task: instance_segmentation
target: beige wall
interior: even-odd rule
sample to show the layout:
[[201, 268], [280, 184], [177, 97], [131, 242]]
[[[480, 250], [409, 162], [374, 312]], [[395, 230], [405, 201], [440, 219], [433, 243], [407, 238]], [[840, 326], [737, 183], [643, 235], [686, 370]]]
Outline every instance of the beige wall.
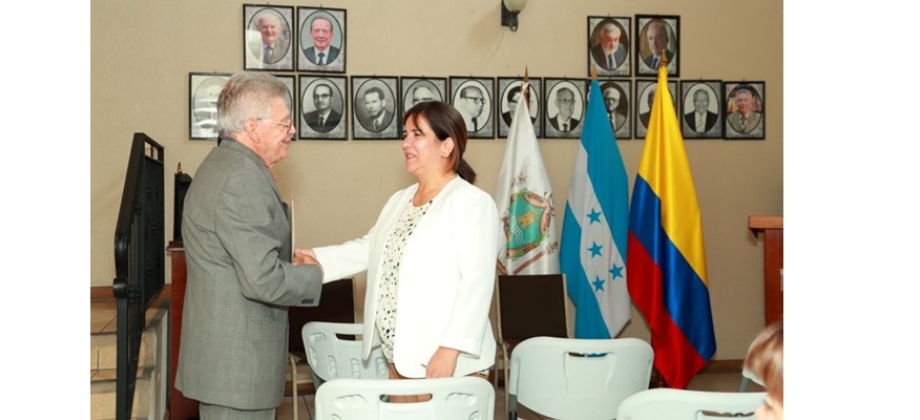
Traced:
[[[783, 215], [783, 7], [781, 1], [737, 2], [724, 0], [672, 1], [531, 1], [520, 16], [520, 28], [516, 33], [500, 26], [498, 0], [439, 1], [405, 0], [399, 2], [327, 0], [322, 7], [347, 9], [348, 40], [347, 75], [439, 76], [517, 76], [527, 68], [536, 77], [585, 77], [587, 16], [662, 14], [681, 16], [681, 79], [766, 80], [767, 138], [763, 141], [688, 140], [686, 144], [702, 211], [718, 360], [743, 358], [750, 340], [763, 325], [763, 244], [745, 227], [748, 215]], [[242, 3], [222, 0], [149, 2], [97, 0], [91, 2], [91, 254], [91, 286], [109, 286], [114, 276], [113, 235], [122, 190], [130, 141], [134, 132], [144, 132], [166, 147], [166, 233], [172, 234], [172, 175], [178, 163], [192, 175], [214, 142], [188, 140], [188, 72], [234, 72], [242, 69]], [[297, 246], [337, 243], [363, 234], [373, 221], [387, 196], [414, 180], [403, 171], [398, 141], [295, 142], [288, 159], [277, 166], [280, 189], [295, 203]], [[563, 210], [578, 140], [547, 139], [539, 142], [554, 190], [557, 215]], [[505, 140], [472, 140], [465, 156], [479, 173], [479, 186], [493, 194]], [[618, 142], [632, 184], [644, 140], [624, 140]], [[648, 339], [648, 327], [636, 310], [623, 335]], [[317, 6], [313, 4], [279, 3], [284, 5]]]

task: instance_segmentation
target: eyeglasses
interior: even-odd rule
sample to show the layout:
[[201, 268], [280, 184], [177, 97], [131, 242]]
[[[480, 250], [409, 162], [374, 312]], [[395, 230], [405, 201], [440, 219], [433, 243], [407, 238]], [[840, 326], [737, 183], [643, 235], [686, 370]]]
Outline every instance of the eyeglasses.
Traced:
[[288, 132], [294, 125], [293, 121], [289, 122], [286, 123], [267, 119], [258, 118], [256, 121], [269, 123], [284, 127]]
[[484, 103], [484, 98], [480, 97], [475, 97], [477, 98], [471, 97], [462, 97], [462, 99], [465, 99], [473, 101], [475, 103], [480, 104]]

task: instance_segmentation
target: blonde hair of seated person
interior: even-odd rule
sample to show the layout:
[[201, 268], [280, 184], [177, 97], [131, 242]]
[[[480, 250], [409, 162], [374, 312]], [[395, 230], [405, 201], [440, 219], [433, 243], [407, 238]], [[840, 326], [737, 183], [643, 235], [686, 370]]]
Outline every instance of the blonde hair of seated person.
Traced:
[[764, 403], [756, 412], [756, 419], [761, 420], [783, 420], [783, 325], [781, 320], [762, 330], [751, 344], [745, 363], [745, 367], [762, 381], [767, 393]]

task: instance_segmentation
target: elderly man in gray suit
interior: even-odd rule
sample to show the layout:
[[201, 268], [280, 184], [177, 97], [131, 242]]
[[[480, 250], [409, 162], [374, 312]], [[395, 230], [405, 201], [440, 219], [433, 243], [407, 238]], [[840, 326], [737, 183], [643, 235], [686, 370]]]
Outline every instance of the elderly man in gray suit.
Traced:
[[188, 271], [176, 386], [185, 396], [199, 401], [200, 419], [275, 419], [275, 408], [281, 403], [284, 391], [288, 345], [288, 306], [318, 306], [322, 284], [322, 270], [315, 260], [305, 255], [292, 256], [290, 216], [276, 186], [271, 167], [286, 157], [295, 129], [285, 100], [286, 86], [268, 74], [240, 73], [231, 78], [220, 93], [217, 105], [217, 126], [222, 140], [203, 161], [185, 198], [182, 227]]

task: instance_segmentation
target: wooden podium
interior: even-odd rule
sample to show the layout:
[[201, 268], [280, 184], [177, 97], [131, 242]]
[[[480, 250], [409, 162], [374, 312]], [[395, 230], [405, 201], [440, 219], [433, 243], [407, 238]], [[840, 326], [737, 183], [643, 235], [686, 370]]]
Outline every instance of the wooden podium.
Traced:
[[756, 236], [763, 231], [765, 241], [764, 250], [764, 272], [765, 326], [783, 319], [783, 216], [749, 216], [748, 227]]

